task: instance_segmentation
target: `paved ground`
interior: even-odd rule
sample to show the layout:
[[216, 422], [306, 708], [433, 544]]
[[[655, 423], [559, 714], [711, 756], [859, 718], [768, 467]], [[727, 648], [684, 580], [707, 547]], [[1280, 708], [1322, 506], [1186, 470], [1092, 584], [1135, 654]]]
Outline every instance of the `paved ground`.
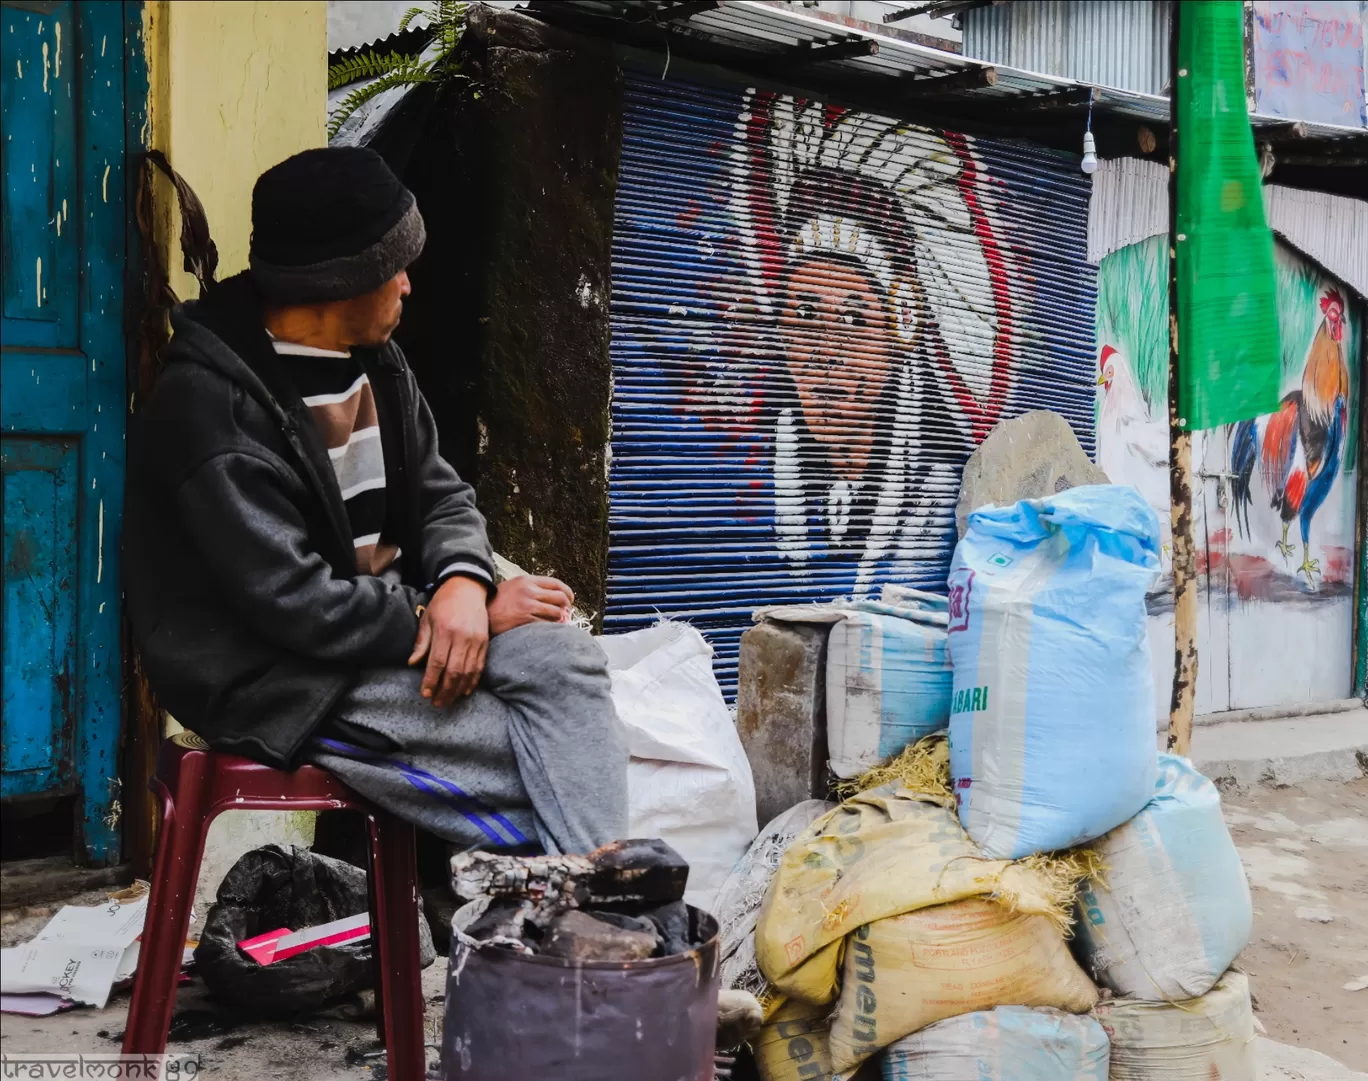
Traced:
[[1361, 706], [1331, 713], [1252, 721], [1205, 723], [1210, 718], [1200, 718], [1193, 734], [1191, 758], [1201, 771], [1219, 782], [1247, 787], [1260, 784], [1288, 786], [1319, 779], [1345, 781], [1361, 777], [1368, 768], [1368, 710]]
[[[217, 1005], [199, 981], [191, 981], [180, 988], [168, 1052], [197, 1054], [201, 1066], [200, 1075], [218, 1081], [260, 1081], [271, 1076], [296, 1081], [378, 1081], [386, 1077], [384, 1052], [378, 1049], [373, 1013], [361, 1013], [374, 1005], [369, 997], [337, 1012], [346, 1016], [306, 1016], [265, 1021], [239, 1018]], [[40, 1053], [54, 1050], [118, 1053], [124, 1029], [130, 993], [117, 991], [104, 1010], [77, 1009], [40, 1019], [5, 1014], [0, 1032], [0, 1051]], [[444, 957], [423, 972], [430, 1063], [436, 1065], [446, 970]], [[31, 938], [50, 917], [52, 910], [46, 907], [7, 911], [0, 929], [0, 945], [8, 947]], [[105, 890], [72, 896], [70, 904], [97, 904], [105, 898]], [[196, 905], [196, 915], [203, 920], [203, 906]]]
[[[217, 1006], [197, 981], [181, 988], [169, 1051], [197, 1054], [201, 1076], [216, 1081], [261, 1081], [266, 1078], [288, 1078], [292, 1081], [382, 1081], [387, 1075], [383, 1050], [379, 1050], [373, 1020], [345, 1020], [334, 1017], [306, 1017], [269, 1021], [237, 1019]], [[80, 1009], [41, 1019], [4, 1015], [0, 1047], [5, 1052], [119, 1052], [128, 1005], [128, 993], [120, 993], [102, 1010]], [[435, 1067], [441, 1024], [445, 963], [443, 958], [423, 973], [430, 1062]]]
[[[1255, 933], [1240, 959], [1255, 989], [1257, 1015], [1271, 1039], [1259, 1041], [1263, 1081], [1368, 1081], [1368, 1050], [1368, 989], [1350, 992], [1344, 986], [1368, 975], [1368, 778], [1345, 783], [1316, 781], [1289, 788], [1254, 788], [1226, 793], [1227, 816], [1249, 873], [1255, 905]], [[384, 1078], [384, 1055], [376, 1056], [373, 1023], [327, 1017], [243, 1022], [218, 1010], [197, 982], [183, 986], [178, 1001], [179, 1037], [170, 1049], [198, 1053], [203, 1076], [220, 1081], [253, 1081], [265, 1077], [287, 1077], [301, 1081]], [[42, 1020], [5, 1016], [0, 1048], [8, 1052], [57, 1050], [115, 1051], [124, 1026], [128, 997], [123, 993], [104, 1010], [76, 1010]], [[424, 973], [429, 1040], [433, 1057], [441, 1022], [444, 962], [440, 961]], [[41, 911], [0, 926], [0, 941], [6, 946], [28, 939], [49, 916]], [[73, 903], [96, 903], [103, 893], [72, 898]]]
[[1316, 781], [1281, 789], [1259, 788], [1225, 794], [1226, 814], [1249, 876], [1254, 900], [1254, 936], [1238, 962], [1248, 971], [1256, 997], [1256, 1012], [1273, 1040], [1324, 1052], [1356, 1070], [1368, 1071], [1368, 986], [1356, 991], [1344, 989], [1347, 984], [1368, 984], [1368, 778], [1343, 783]]

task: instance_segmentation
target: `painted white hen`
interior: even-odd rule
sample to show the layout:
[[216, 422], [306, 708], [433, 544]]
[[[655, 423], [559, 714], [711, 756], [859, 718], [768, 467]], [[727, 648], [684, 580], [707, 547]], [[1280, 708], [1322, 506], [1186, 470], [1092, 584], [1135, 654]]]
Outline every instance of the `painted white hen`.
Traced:
[[1112, 483], [1133, 485], [1159, 514], [1161, 523], [1167, 524], [1170, 499], [1167, 461], [1169, 439], [1166, 401], [1157, 403], [1154, 411], [1147, 404], [1126, 356], [1110, 345], [1104, 345], [1100, 353], [1098, 382], [1103, 394], [1097, 432], [1097, 461]]

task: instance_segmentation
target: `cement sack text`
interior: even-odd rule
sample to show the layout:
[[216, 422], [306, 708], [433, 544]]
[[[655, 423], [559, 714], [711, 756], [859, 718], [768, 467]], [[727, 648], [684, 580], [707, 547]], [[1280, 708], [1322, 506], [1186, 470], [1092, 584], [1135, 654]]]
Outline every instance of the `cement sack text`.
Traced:
[[[1013, 911], [1058, 917], [1061, 883], [1047, 868], [984, 858], [957, 821], [949, 797], [932, 796], [889, 784], [854, 795], [799, 834], [784, 852], [764, 902], [755, 931], [756, 957], [761, 974], [782, 994], [818, 1006], [835, 1000], [839, 983], [838, 960], [845, 937], [863, 925], [914, 910], [989, 894]], [[1067, 887], [1069, 909], [1073, 902], [1071, 881]]]
[[833, 1067], [838, 1073], [848, 1071], [889, 1044], [940, 1020], [1001, 1005], [1051, 1006], [1082, 1014], [1097, 1002], [1097, 990], [1072, 957], [1061, 931], [1044, 916], [1013, 913], [997, 903], [976, 898], [902, 914], [860, 927], [847, 941], [840, 998], [831, 1019], [830, 1045]]

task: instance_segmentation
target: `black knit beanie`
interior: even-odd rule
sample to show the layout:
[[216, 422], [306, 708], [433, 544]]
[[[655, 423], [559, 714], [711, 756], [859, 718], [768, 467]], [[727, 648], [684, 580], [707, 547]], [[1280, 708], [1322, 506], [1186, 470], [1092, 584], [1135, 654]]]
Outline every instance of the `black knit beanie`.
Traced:
[[261, 174], [253, 189], [250, 264], [252, 275], [268, 301], [280, 304], [304, 304], [350, 299], [375, 290], [416, 259], [425, 243], [425, 227], [413, 196], [374, 150], [360, 147], [306, 149]]

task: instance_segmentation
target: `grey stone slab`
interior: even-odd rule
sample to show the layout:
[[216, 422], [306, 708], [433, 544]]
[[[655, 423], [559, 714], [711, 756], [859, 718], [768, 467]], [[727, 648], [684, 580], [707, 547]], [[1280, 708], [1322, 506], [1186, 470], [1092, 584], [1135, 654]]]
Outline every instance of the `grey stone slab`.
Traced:
[[1087, 457], [1065, 417], [1048, 410], [1035, 410], [996, 425], [966, 463], [956, 513], [959, 537], [965, 534], [968, 514], [985, 505], [1007, 505], [1023, 499], [1046, 497], [1079, 485], [1109, 483], [1106, 474]]
[[802, 800], [825, 797], [827, 756], [825, 674], [828, 625], [765, 622], [748, 629], [741, 638], [736, 725], [754, 774], [758, 820], [765, 823]]

